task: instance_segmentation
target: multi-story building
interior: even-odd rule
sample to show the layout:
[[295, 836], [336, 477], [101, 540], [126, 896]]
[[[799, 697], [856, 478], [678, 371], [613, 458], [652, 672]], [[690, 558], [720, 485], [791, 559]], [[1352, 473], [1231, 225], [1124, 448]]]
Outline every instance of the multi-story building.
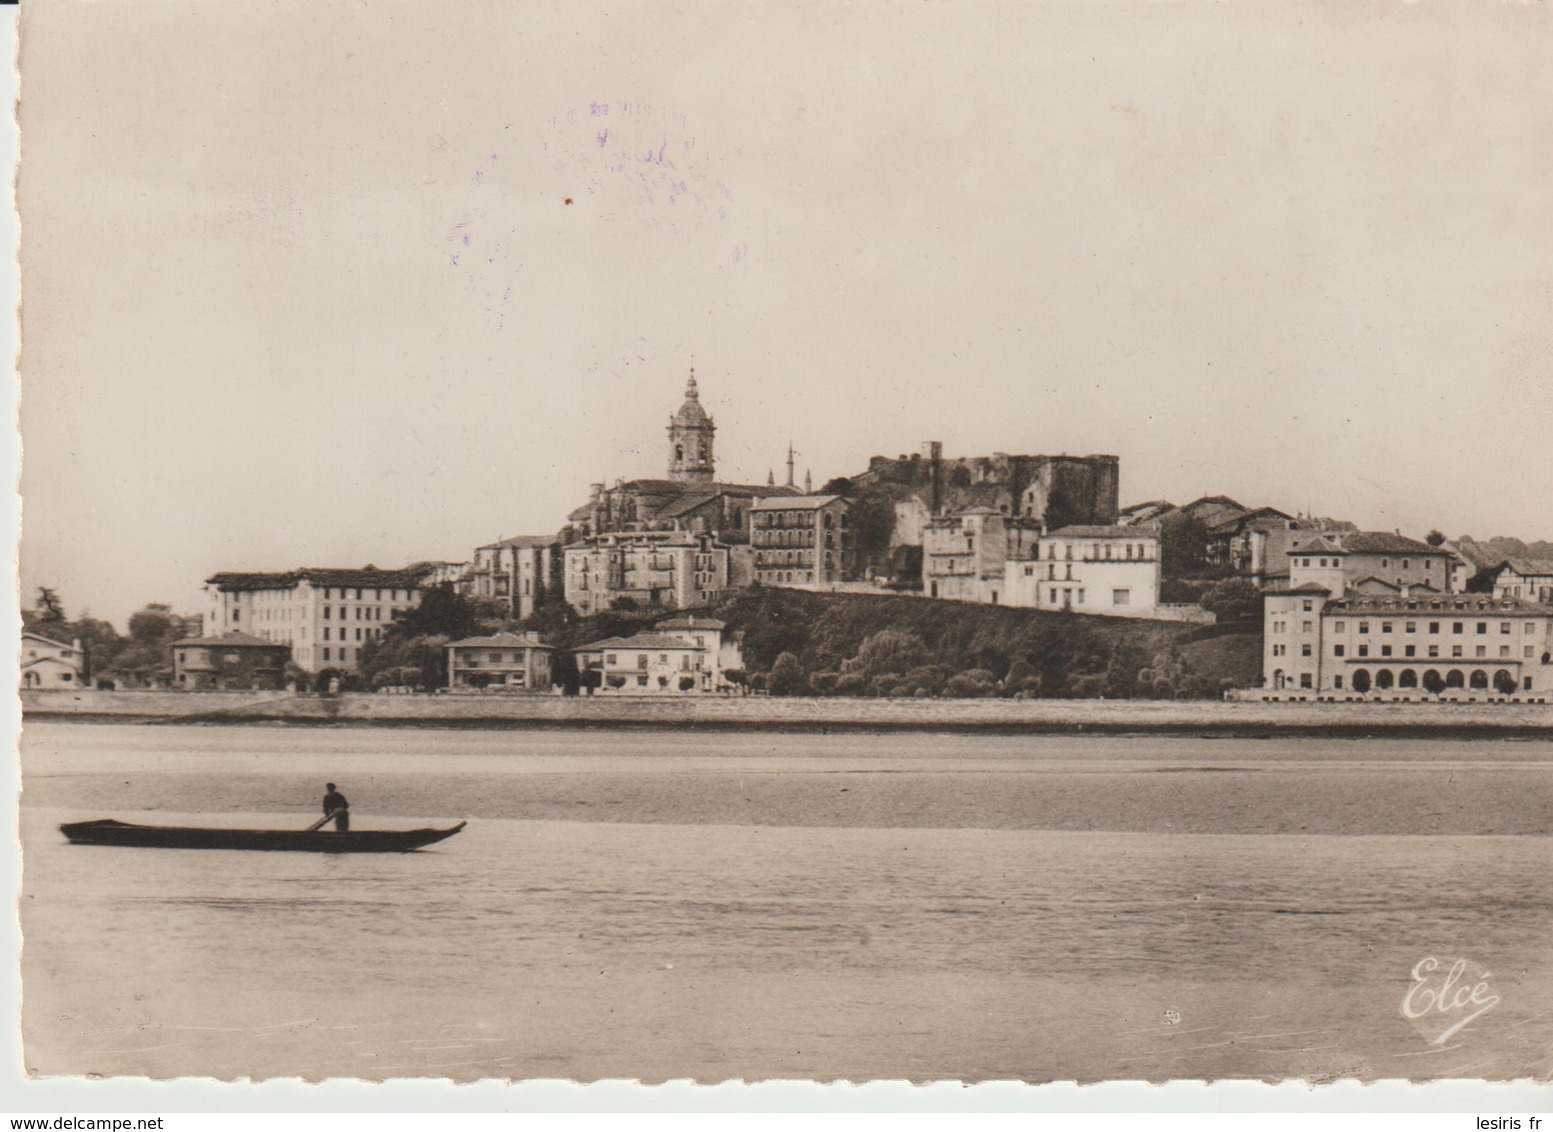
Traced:
[[207, 579], [205, 589], [210, 603], [204, 626], [211, 637], [240, 631], [264, 642], [289, 645], [293, 662], [311, 673], [328, 667], [348, 672], [355, 669], [363, 645], [379, 638], [397, 617], [418, 605], [434, 564], [413, 566], [402, 570], [308, 568], [282, 573], [219, 573]]
[[1160, 553], [1159, 530], [1153, 523], [1130, 526], [1069, 526], [1039, 537], [1033, 558], [1010, 558], [1004, 566], [1003, 603], [1048, 610], [1147, 618], [1159, 615]]
[[768, 585], [828, 583], [849, 580], [855, 567], [854, 542], [848, 520], [849, 506], [846, 500], [836, 495], [804, 495], [755, 499], [749, 510], [749, 537], [755, 581]]
[[731, 690], [727, 673], [743, 669], [741, 634], [729, 634], [724, 623], [713, 619], [690, 615], [660, 621], [654, 631], [596, 641], [574, 651], [586, 684], [605, 694], [689, 694]]
[[1342, 589], [1345, 560], [1328, 552], [1292, 555], [1290, 585], [1265, 591], [1263, 697], [1277, 699], [1425, 698], [1470, 699], [1504, 697], [1537, 700], [1553, 696], [1553, 606], [1510, 597], [1442, 592], [1422, 584], [1377, 585], [1371, 576]]
[[562, 564], [560, 540], [554, 535], [530, 535], [508, 538], [477, 548], [461, 584], [462, 591], [468, 596], [503, 603], [510, 618], [526, 619], [551, 595], [560, 597]]
[[68, 644], [29, 630], [21, 633], [20, 686], [23, 690], [78, 689], [85, 687], [84, 670], [85, 657], [78, 640]]
[[564, 590], [566, 601], [584, 615], [605, 611], [624, 601], [632, 608], [680, 609], [704, 605], [721, 597], [741, 570], [735, 560], [748, 553], [748, 547], [731, 547], [718, 542], [712, 535], [670, 530], [666, 531], [614, 532], [586, 538], [564, 549]]
[[946, 458], [939, 441], [926, 441], [919, 453], [892, 458], [873, 456], [867, 470], [846, 480], [845, 494], [856, 506], [887, 507], [891, 515], [888, 538], [858, 545], [860, 564], [874, 570], [889, 569], [890, 562], [912, 558], [904, 551], [924, 552], [928, 527], [940, 516], [962, 514], [975, 507], [987, 507], [1010, 520], [1026, 520], [1045, 530], [1076, 524], [1108, 524], [1117, 522], [1119, 459], [1110, 455], [1069, 456], [995, 454], [991, 456]]
[[656, 633], [639, 633], [627, 638], [613, 637], [590, 643], [575, 650], [579, 671], [592, 679], [586, 680], [602, 694], [674, 694], [693, 693], [707, 690], [707, 674], [704, 668], [708, 658], [707, 650], [677, 635]]
[[451, 642], [448, 646], [448, 688], [453, 689], [493, 689], [511, 692], [548, 692], [552, 684], [552, 658], [555, 648], [542, 642], [536, 633], [500, 632], [492, 635], [474, 636]]
[[1519, 558], [1507, 559], [1494, 576], [1493, 593], [1496, 598], [1508, 597], [1523, 598], [1545, 604], [1553, 604], [1553, 559]]
[[285, 668], [292, 651], [288, 645], [258, 638], [244, 632], [231, 631], [217, 636], [186, 638], [174, 641], [170, 647], [173, 659], [173, 686], [180, 690], [282, 690], [286, 683]]
[[1011, 604], [1005, 582], [1005, 567], [1010, 559], [1029, 558], [1034, 552], [1041, 528], [1033, 521], [1010, 518], [984, 504], [929, 520], [922, 532], [923, 591], [926, 596], [950, 600]]
[[1396, 593], [1405, 588], [1425, 587], [1440, 592], [1450, 591], [1454, 557], [1450, 551], [1391, 532], [1329, 531], [1295, 545], [1288, 552], [1290, 586], [1312, 581], [1339, 596], [1351, 589], [1372, 593]]
[[656, 631], [677, 638], [696, 647], [701, 653], [702, 690], [721, 690], [727, 687], [726, 672], [745, 669], [742, 648], [743, 631], [729, 631], [725, 623], [717, 619], [693, 614], [687, 614], [657, 622]]

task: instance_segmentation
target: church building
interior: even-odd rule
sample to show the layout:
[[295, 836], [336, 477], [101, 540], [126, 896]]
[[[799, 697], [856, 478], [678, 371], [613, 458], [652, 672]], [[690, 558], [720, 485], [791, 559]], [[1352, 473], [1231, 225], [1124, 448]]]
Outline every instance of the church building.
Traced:
[[591, 485], [589, 502], [569, 513], [566, 544], [609, 533], [672, 530], [711, 535], [728, 544], [748, 544], [748, 510], [755, 499], [804, 494], [798, 486], [736, 484], [721, 482], [716, 479], [714, 443], [716, 424], [701, 404], [696, 380], [692, 369], [683, 402], [668, 424], [669, 447], [666, 478], [619, 480], [610, 488], [601, 482]]

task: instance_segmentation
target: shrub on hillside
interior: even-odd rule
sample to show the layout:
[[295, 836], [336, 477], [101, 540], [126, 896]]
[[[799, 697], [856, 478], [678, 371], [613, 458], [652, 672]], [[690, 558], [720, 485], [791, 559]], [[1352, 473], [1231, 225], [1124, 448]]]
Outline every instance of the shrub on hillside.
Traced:
[[865, 694], [866, 682], [861, 675], [854, 673], [843, 673], [837, 677], [834, 687], [834, 694], [845, 696], [859, 696]]
[[793, 696], [805, 694], [809, 689], [808, 680], [796, 657], [791, 652], [783, 652], [778, 657], [771, 671], [768, 682], [770, 694], [777, 696]]

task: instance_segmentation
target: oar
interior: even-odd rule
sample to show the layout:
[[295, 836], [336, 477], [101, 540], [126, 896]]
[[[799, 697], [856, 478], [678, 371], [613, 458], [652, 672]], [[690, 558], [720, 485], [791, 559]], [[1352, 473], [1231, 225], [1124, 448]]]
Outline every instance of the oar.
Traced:
[[310, 826], [304, 831], [309, 833], [317, 831], [324, 825], [335, 817], [338, 811], [331, 811]]

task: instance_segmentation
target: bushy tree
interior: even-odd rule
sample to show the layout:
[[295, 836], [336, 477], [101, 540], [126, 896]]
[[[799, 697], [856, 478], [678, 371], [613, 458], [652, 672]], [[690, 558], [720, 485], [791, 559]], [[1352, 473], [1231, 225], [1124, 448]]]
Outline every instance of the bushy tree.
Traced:
[[1262, 611], [1262, 596], [1260, 590], [1253, 582], [1242, 578], [1230, 578], [1219, 582], [1204, 594], [1198, 603], [1202, 608], [1215, 614], [1220, 622], [1243, 622], [1259, 619]]
[[858, 696], [863, 694], [866, 684], [864, 677], [856, 673], [842, 673], [837, 678], [835, 685], [835, 694], [842, 696]]
[[808, 691], [808, 681], [796, 656], [789, 652], [783, 652], [778, 657], [771, 671], [768, 682], [769, 692], [775, 696], [791, 696], [802, 695]]
[[887, 629], [874, 633], [864, 641], [855, 657], [843, 664], [843, 671], [857, 674], [867, 679], [886, 673], [902, 673], [932, 662], [933, 658], [920, 637], [914, 633], [891, 629]]

